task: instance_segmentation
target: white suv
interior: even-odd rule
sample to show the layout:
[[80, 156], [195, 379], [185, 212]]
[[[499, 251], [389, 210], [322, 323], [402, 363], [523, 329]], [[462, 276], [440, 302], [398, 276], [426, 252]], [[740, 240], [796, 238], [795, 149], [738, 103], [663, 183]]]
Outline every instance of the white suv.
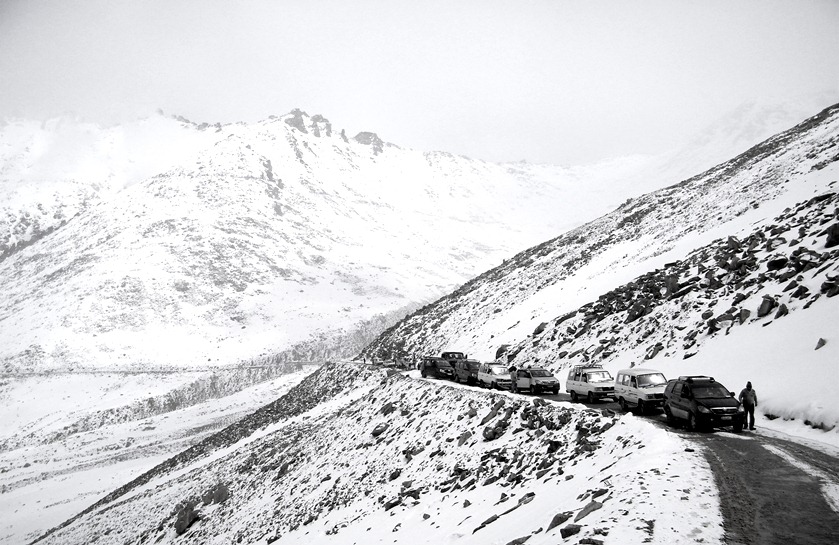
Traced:
[[477, 379], [479, 386], [495, 389], [510, 389], [511, 383], [510, 373], [505, 365], [496, 363], [484, 363], [479, 366]]
[[619, 370], [615, 382], [615, 396], [624, 412], [635, 407], [641, 415], [651, 409], [661, 409], [664, 404], [664, 392], [667, 382], [663, 373], [651, 369], [636, 368]]
[[590, 403], [605, 397], [614, 397], [615, 388], [613, 379], [609, 372], [603, 369], [601, 365], [593, 364], [589, 365], [575, 366], [569, 371], [566, 384], [566, 391], [570, 394], [572, 402], [577, 402], [582, 396]]

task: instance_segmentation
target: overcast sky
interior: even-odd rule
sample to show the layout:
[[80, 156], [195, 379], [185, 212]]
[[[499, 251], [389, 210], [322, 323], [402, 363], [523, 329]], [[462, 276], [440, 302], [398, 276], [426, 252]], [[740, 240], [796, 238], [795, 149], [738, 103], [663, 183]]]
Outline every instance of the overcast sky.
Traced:
[[299, 107], [311, 115], [320, 113], [351, 135], [363, 130], [375, 131], [386, 141], [423, 150], [443, 150], [492, 161], [525, 160], [573, 165], [632, 153], [657, 153], [747, 101], [791, 102], [817, 99], [820, 108], [839, 101], [839, 2], [831, 0], [679, 1], [443, 0], [248, 0], [74, 1], [0, 0], [0, 117], [44, 118], [69, 113], [106, 124], [149, 114], [159, 109], [197, 121], [255, 121]]

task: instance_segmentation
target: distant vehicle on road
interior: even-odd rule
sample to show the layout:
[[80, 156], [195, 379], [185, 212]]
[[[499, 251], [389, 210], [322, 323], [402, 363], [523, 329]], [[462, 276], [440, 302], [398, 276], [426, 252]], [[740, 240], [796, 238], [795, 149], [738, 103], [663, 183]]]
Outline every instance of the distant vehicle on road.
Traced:
[[492, 389], [510, 389], [511, 386], [510, 373], [506, 365], [495, 363], [484, 363], [479, 366], [478, 375], [478, 384], [484, 387], [488, 387]]
[[454, 382], [463, 382], [469, 384], [477, 384], [478, 380], [478, 374], [480, 363], [478, 360], [470, 359], [458, 359], [454, 366]]
[[614, 394], [623, 411], [633, 408], [642, 414], [654, 409], [662, 408], [664, 404], [664, 392], [667, 382], [663, 373], [652, 369], [635, 368], [619, 370], [615, 380], [615, 390]]
[[614, 397], [614, 381], [609, 372], [597, 364], [575, 366], [569, 371], [566, 384], [566, 392], [570, 394], [572, 402], [577, 402], [581, 398], [585, 398], [590, 404], [605, 397]]
[[542, 368], [533, 367], [533, 368], [518, 369], [516, 388], [519, 392], [526, 390], [532, 393], [540, 393], [549, 392], [555, 395], [559, 393], [560, 381], [549, 371]]
[[442, 353], [440, 357], [445, 360], [448, 361], [451, 366], [454, 367], [458, 361], [467, 359], [467, 355], [462, 352], [447, 351]]
[[704, 376], [681, 376], [676, 379], [672, 379], [666, 384], [664, 410], [669, 424], [673, 425], [679, 421], [684, 421], [689, 431], [721, 427], [732, 426], [735, 432], [742, 431], [745, 415], [745, 411], [733, 392], [729, 391], [712, 377]]
[[452, 379], [454, 375], [454, 371], [450, 364], [445, 359], [434, 357], [424, 357], [420, 363], [420, 373], [423, 378], [429, 377], [441, 379]]

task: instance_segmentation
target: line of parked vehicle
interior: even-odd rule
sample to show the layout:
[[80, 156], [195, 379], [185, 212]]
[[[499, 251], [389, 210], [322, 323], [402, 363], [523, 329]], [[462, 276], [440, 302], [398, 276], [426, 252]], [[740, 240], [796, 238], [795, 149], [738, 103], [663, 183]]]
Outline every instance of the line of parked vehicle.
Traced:
[[[573, 366], [568, 372], [565, 390], [574, 402], [585, 400], [592, 403], [607, 397], [615, 400], [624, 411], [634, 410], [642, 414], [663, 410], [670, 426], [684, 421], [688, 430], [707, 429], [731, 426], [737, 432], [742, 431], [746, 413], [736, 396], [712, 377], [700, 375], [682, 376], [668, 381], [663, 373], [654, 369], [634, 368], [620, 370], [615, 378], [598, 364]], [[519, 392], [559, 394], [560, 382], [549, 370], [537, 367], [516, 368], [495, 362], [484, 363], [469, 358], [461, 352], [443, 352], [440, 357], [426, 356], [417, 364], [422, 376], [455, 381], [495, 389], [504, 389]]]

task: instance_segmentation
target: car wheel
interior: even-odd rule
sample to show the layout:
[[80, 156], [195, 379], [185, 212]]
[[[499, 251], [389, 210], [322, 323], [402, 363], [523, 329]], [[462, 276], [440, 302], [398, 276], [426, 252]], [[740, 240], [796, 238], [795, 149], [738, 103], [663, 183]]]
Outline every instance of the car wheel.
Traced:
[[578, 402], [578, 397], [576, 392], [572, 390], [570, 393], [571, 401], [575, 403]]
[[734, 433], [738, 433], [742, 432], [743, 428], [743, 423], [742, 421], [740, 422], [735, 422], [733, 428]]
[[552, 393], [554, 396], [558, 395], [559, 391], [559, 389], [558, 387], [553, 389]]
[[621, 409], [623, 412], [627, 412], [628, 411], [628, 407], [624, 398], [622, 397], [620, 398], [619, 399], [619, 405]]
[[693, 431], [697, 431], [697, 425], [696, 418], [692, 412], [688, 414], [687, 426], [687, 430], [693, 432]]
[[595, 401], [592, 392], [588, 392], [587, 397], [587, 401], [589, 404], [593, 404]]
[[637, 408], [638, 412], [640, 415], [644, 415], [646, 411], [646, 407], [645, 406], [644, 401], [639, 399], [637, 404]]
[[423, 378], [427, 378], [427, 373], [424, 371], [421, 372], [421, 377]]

